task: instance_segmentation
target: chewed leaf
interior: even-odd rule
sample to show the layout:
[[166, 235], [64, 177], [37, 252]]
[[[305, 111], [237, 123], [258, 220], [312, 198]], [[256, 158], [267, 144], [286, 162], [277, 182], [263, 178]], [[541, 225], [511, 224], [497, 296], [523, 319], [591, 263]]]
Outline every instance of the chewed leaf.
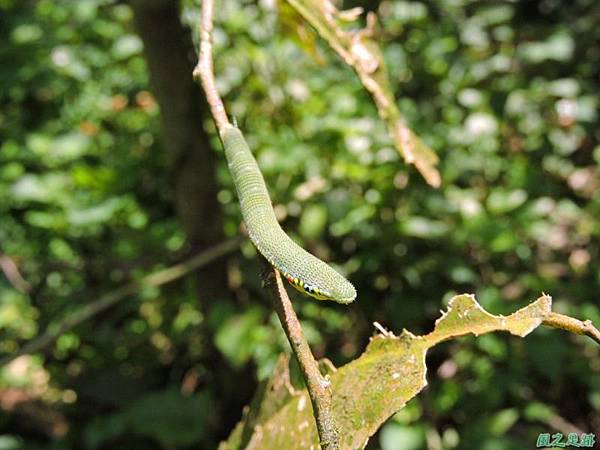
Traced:
[[465, 334], [471, 333], [477, 336], [492, 331], [508, 331], [515, 335], [524, 337], [540, 325], [545, 316], [551, 312], [551, 297], [544, 295], [534, 302], [507, 317], [500, 315], [493, 315], [484, 310], [475, 299], [473, 295], [463, 294], [452, 298], [449, 303], [448, 311], [444, 313], [441, 318], [437, 320], [434, 331], [423, 337], [428, 341], [430, 346], [449, 338]]
[[[507, 331], [518, 336], [525, 336], [534, 330], [551, 312], [551, 298], [545, 295], [529, 305], [508, 316], [490, 314], [477, 303], [474, 296], [464, 294], [451, 299], [448, 308], [436, 322], [434, 330], [425, 336], [416, 336], [405, 330], [399, 337], [387, 332], [374, 336], [364, 352], [359, 358], [336, 370], [328, 363], [332, 387], [332, 412], [339, 431], [341, 449], [352, 450], [365, 447], [367, 441], [383, 423], [423, 389], [427, 385], [425, 358], [429, 348], [447, 339], [468, 334], [479, 335], [494, 331]], [[318, 449], [318, 436], [307, 391], [293, 391], [289, 382], [287, 359], [285, 364], [280, 363], [267, 386], [273, 387], [264, 389], [227, 441], [221, 444], [220, 450], [263, 449], [283, 448], [293, 450]], [[260, 412], [253, 414], [253, 408]]]
[[401, 155], [408, 164], [413, 164], [429, 184], [435, 187], [440, 186], [441, 178], [436, 166], [438, 162], [438, 156], [412, 132], [405, 124], [396, 103], [389, 84], [389, 78], [382, 53], [377, 42], [374, 38], [377, 17], [371, 13], [367, 16], [367, 28], [346, 31], [348, 23], [356, 22], [361, 12], [360, 7], [345, 11], [340, 11], [328, 0], [287, 0], [317, 31], [358, 75], [362, 83], [372, 96], [380, 116], [386, 123], [388, 131]]

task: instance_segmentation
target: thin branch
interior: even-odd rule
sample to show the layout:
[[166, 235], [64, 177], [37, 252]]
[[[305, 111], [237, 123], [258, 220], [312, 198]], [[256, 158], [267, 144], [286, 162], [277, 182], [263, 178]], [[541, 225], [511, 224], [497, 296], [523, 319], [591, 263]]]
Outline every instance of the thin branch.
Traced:
[[54, 326], [49, 326], [43, 334], [27, 343], [18, 351], [3, 358], [0, 362], [0, 367], [23, 355], [41, 351], [51, 344], [62, 334], [126, 298], [137, 293], [143, 287], [157, 287], [175, 280], [235, 250], [240, 245], [242, 238], [238, 237], [218, 244], [206, 250], [183, 262], [170, 267], [150, 274], [139, 280], [127, 284], [102, 296], [97, 300], [83, 306]]
[[543, 324], [550, 327], [561, 329], [580, 335], [586, 335], [595, 341], [600, 345], [600, 331], [592, 324], [591, 320], [582, 321], [556, 312], [551, 312], [543, 319]]
[[583, 434], [585, 431], [574, 424], [570, 422], [563, 417], [557, 414], [552, 413], [547, 419], [543, 421], [553, 429], [561, 432], [565, 435], [572, 433]]
[[[265, 279], [265, 285], [271, 292], [277, 313], [302, 371], [312, 404], [322, 450], [339, 450], [339, 438], [331, 412], [331, 392], [329, 380], [321, 375], [317, 363], [303, 334], [301, 326], [286, 292], [278, 272], [273, 268], [269, 266], [269, 271]], [[213, 26], [213, 13], [214, 5], [213, 0], [203, 0], [200, 27], [200, 51], [199, 60], [193, 74], [196, 79], [200, 79], [214, 120], [220, 132], [229, 123], [223, 103], [216, 88], [213, 69], [211, 33]]]
[[20, 291], [25, 293], [31, 291], [31, 286], [23, 277], [19, 271], [18, 267], [14, 260], [8, 256], [0, 254], [0, 269], [5, 275], [8, 280], [14, 287]]
[[206, 95], [206, 98], [210, 108], [212, 116], [216, 123], [217, 127], [220, 132], [229, 122], [225, 109], [216, 87], [214, 76], [212, 50], [212, 38], [214, 2], [211, 0], [204, 0], [202, 3], [202, 8], [200, 28], [200, 41], [199, 58], [198, 63], [193, 72], [194, 79], [199, 78]]
[[264, 275], [264, 282], [273, 299], [275, 308], [294, 353], [298, 361], [306, 384], [311, 401], [319, 435], [322, 450], [339, 450], [339, 435], [332, 416], [331, 407], [332, 399], [329, 377], [323, 377], [319, 371], [319, 367], [304, 336], [301, 326], [288, 296], [281, 278], [277, 270], [269, 266]]

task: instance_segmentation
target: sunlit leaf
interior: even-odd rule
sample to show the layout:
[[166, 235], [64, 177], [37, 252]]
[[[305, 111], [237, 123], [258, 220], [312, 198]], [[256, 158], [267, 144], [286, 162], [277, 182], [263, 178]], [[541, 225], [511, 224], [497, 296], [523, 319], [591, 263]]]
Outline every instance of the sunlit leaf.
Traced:
[[[507, 331], [514, 335], [524, 337], [539, 326], [544, 318], [551, 310], [551, 298], [543, 295], [538, 300], [508, 316], [491, 315], [480, 306], [472, 295], [459, 295], [450, 300], [448, 308], [436, 322], [434, 330], [429, 334], [417, 336], [404, 329], [399, 337], [389, 332], [374, 336], [363, 354], [358, 358], [330, 374], [332, 386], [332, 410], [341, 441], [341, 448], [349, 450], [364, 448], [368, 440], [383, 423], [423, 389], [427, 385], [425, 359], [428, 349], [443, 341], [467, 334], [479, 335], [495, 331]], [[280, 363], [268, 384], [271, 388], [263, 389], [249, 410], [227, 441], [221, 444], [220, 450], [244, 449], [248, 445], [255, 449], [285, 448], [290, 450], [299, 449], [318, 448], [318, 438], [311, 405], [306, 390], [294, 391], [289, 383], [288, 365]], [[515, 421], [515, 410], [504, 410], [492, 419], [492, 429], [500, 434]]]

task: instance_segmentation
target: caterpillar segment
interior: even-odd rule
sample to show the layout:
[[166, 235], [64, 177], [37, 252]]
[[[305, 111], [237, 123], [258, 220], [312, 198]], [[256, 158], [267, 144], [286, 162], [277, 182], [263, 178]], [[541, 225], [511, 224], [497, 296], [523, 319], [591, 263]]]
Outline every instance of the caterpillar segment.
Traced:
[[228, 125], [223, 128], [221, 135], [229, 168], [236, 188], [243, 218], [250, 238], [257, 249], [283, 276], [297, 290], [318, 300], [330, 300], [344, 304], [353, 302], [357, 295], [354, 286], [344, 277], [327, 264], [314, 256], [295, 243], [282, 229], [277, 221], [263, 176], [240, 130], [236, 126]]

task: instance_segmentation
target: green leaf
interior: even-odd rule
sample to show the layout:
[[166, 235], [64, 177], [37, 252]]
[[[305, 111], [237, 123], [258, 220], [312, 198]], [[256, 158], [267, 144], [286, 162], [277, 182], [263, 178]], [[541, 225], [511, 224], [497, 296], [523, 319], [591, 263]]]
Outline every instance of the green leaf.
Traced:
[[384, 426], [381, 431], [380, 438], [380, 442], [382, 450], [396, 450], [400, 449], [407, 450], [419, 450], [425, 447], [425, 434], [421, 426], [407, 426], [391, 423]]
[[233, 316], [220, 326], [215, 338], [215, 343], [217, 347], [227, 358], [234, 367], [240, 367], [248, 361], [251, 357], [255, 341], [254, 336], [258, 329], [263, 316], [259, 308], [254, 307], [244, 313]]
[[497, 436], [501, 436], [505, 434], [515, 423], [519, 418], [519, 414], [518, 410], [514, 408], [511, 408], [500, 411], [492, 416], [490, 420], [489, 426], [489, 430], [491, 434]]
[[428, 239], [443, 237], [448, 231], [448, 227], [444, 222], [432, 220], [423, 217], [413, 216], [400, 224], [400, 229], [404, 235], [418, 237]]
[[128, 409], [126, 413], [134, 431], [154, 438], [165, 446], [188, 445], [198, 441], [204, 434], [203, 428], [197, 425], [204, 422], [204, 417], [209, 414], [210, 408], [208, 395], [183, 396], [177, 389], [171, 389], [166, 391], [147, 395]]
[[71, 224], [75, 226], [80, 226], [98, 224], [106, 222], [112, 218], [124, 205], [126, 201], [124, 198], [109, 198], [109, 199], [99, 204], [89, 207], [81, 209], [71, 209], [68, 214], [68, 219]]
[[487, 200], [487, 206], [490, 212], [497, 214], [504, 214], [517, 208], [524, 204], [528, 197], [526, 192], [520, 189], [514, 190], [509, 190], [495, 189], [490, 195]]
[[61, 196], [69, 183], [69, 179], [65, 174], [59, 173], [50, 173], [42, 175], [24, 174], [12, 187], [12, 193], [17, 200], [24, 201], [52, 202]]
[[119, 38], [115, 43], [112, 49], [112, 55], [117, 59], [125, 59], [135, 55], [141, 53], [143, 48], [143, 44], [141, 40], [138, 36], [134, 35], [126, 35]]
[[0, 435], [0, 450], [20, 450], [25, 448], [22, 439], [16, 436], [10, 435]]
[[121, 412], [104, 417], [97, 418], [85, 431], [85, 440], [89, 448], [96, 448], [105, 442], [127, 432], [131, 432], [152, 438], [165, 447], [180, 446], [187, 446], [198, 442], [204, 435], [204, 429], [200, 424], [204, 423], [211, 409], [210, 399], [206, 393], [189, 396], [182, 395], [177, 388], [170, 388], [164, 391], [151, 393], [146, 395]]

